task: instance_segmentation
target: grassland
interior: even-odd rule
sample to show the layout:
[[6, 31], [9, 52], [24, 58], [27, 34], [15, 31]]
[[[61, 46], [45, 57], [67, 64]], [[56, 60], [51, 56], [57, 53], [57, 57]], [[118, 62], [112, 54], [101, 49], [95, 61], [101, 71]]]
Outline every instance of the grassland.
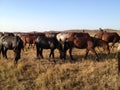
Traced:
[[83, 55], [85, 54], [85, 50], [73, 49], [73, 56], [75, 57], [75, 61], [74, 62], [70, 62], [69, 54], [67, 52], [67, 60], [65, 61], [59, 59], [59, 54], [57, 50], [55, 50], [55, 58], [56, 62], [55, 64], [51, 58], [51, 61], [48, 61], [48, 58], [49, 50], [44, 50], [44, 59], [36, 59], [36, 53], [35, 49], [30, 49], [26, 51], [22, 51], [21, 58], [17, 66], [14, 65], [13, 60], [13, 53], [12, 51], [8, 51], [8, 60], [5, 59], [1, 57], [0, 62], [0, 90], [120, 90], [120, 76], [117, 71], [117, 66], [118, 68], [117, 61], [117, 52], [115, 47], [113, 50], [112, 48], [110, 55], [106, 55], [103, 51], [99, 51], [96, 49], [98, 54], [100, 58], [100, 62], [95, 61], [95, 55], [91, 52], [88, 57], [88, 59], [83, 59]]

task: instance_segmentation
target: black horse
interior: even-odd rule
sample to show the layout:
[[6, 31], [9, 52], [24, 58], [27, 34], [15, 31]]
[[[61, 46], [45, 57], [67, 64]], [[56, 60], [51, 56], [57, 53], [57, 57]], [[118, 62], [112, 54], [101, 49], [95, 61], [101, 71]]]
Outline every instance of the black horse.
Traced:
[[21, 50], [23, 47], [23, 42], [19, 36], [2, 36], [0, 39], [0, 53], [2, 50], [2, 53], [3, 57], [7, 58], [7, 50], [13, 50], [14, 52], [14, 62], [17, 63], [20, 58]]
[[51, 57], [51, 55], [54, 60], [54, 51], [57, 47], [60, 51], [60, 48], [62, 48], [60, 43], [59, 45], [59, 43], [56, 38], [57, 37], [49, 37], [49, 38], [45, 36], [38, 36], [35, 42], [36, 46], [37, 58], [41, 58], [39, 57], [43, 58], [43, 54], [42, 53], [43, 49], [50, 49], [51, 50], [49, 56], [49, 60]]

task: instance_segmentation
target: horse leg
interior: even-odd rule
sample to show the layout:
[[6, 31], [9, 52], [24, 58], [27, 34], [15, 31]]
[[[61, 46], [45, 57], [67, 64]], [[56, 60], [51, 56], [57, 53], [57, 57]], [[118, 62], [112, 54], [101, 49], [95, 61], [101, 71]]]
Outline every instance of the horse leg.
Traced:
[[108, 45], [104, 47], [104, 49], [106, 52], [106, 54], [110, 54], [110, 52], [109, 45]]
[[32, 46], [33, 50], [35, 47], [35, 43], [33, 43]]
[[86, 53], [84, 57], [84, 59], [88, 59], [87, 58], [89, 51], [90, 50], [86, 49]]
[[52, 52], [52, 48], [49, 55], [49, 60], [51, 58]]
[[40, 52], [39, 48], [36, 44], [36, 48], [37, 58], [41, 58], [39, 56], [39, 52]]
[[24, 48], [25, 46], [25, 51], [27, 51], [27, 43], [25, 41]]
[[74, 60], [72, 54], [72, 48], [70, 48], [69, 51], [69, 53], [71, 60]]
[[28, 45], [27, 50], [30, 48], [31, 44], [29, 42]]
[[54, 62], [56, 63], [55, 59], [54, 58], [54, 48], [52, 51], [52, 57]]
[[64, 57], [63, 57], [65, 61], [66, 59], [66, 54], [67, 50], [65, 50], [64, 53]]
[[49, 62], [52, 54], [52, 57], [55, 64], [56, 62], [54, 58], [54, 49], [51, 49], [51, 51], [49, 57]]
[[15, 58], [14, 59], [14, 63], [17, 64], [19, 59], [20, 59], [20, 55], [21, 49], [20, 51], [18, 50], [14, 50], [14, 54]]
[[99, 59], [98, 55], [95, 50], [96, 49], [92, 49], [92, 50], [95, 54], [96, 56], [96, 60], [99, 61]]
[[51, 58], [51, 54], [53, 59], [54, 59], [54, 49], [51, 49], [51, 51], [49, 57], [50, 58]]
[[54, 48], [52, 51], [52, 57], [54, 60]]
[[42, 47], [41, 49], [40, 47], [39, 53], [42, 59], [44, 58], [42, 53], [43, 51]]
[[115, 43], [114, 41], [111, 45], [111, 48], [113, 48]]
[[23, 41], [23, 46], [22, 51], [25, 51], [25, 43]]
[[7, 60], [7, 50], [9, 49], [5, 49], [4, 52], [3, 58], [4, 56]]
[[1, 50], [3, 58], [4, 56], [5, 58], [4, 52], [5, 54], [4, 49], [3, 47]]

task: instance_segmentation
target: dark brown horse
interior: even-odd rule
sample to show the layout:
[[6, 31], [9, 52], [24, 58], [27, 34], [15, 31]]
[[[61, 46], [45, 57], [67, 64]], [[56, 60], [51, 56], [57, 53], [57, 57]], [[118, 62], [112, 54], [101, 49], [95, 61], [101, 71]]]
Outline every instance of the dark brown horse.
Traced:
[[109, 43], [111, 42], [112, 43], [111, 47], [114, 46], [115, 43], [119, 42], [120, 38], [120, 36], [115, 32], [108, 32], [101, 29], [98, 33], [96, 33], [94, 37], [97, 38], [99, 38]]
[[108, 42], [105, 41], [101, 39], [93, 37], [91, 37], [94, 41], [95, 48], [96, 47], [102, 47], [106, 52], [108, 55], [110, 52], [109, 46]]
[[66, 58], [66, 52], [69, 48], [69, 52], [71, 59], [73, 59], [72, 52], [72, 48], [75, 47], [79, 49], [86, 49], [86, 53], [84, 58], [87, 58], [89, 51], [93, 51], [95, 53], [97, 61], [98, 60], [99, 60], [98, 56], [95, 50], [95, 47], [103, 47], [103, 50], [104, 48], [107, 52], [108, 55], [110, 52], [108, 43], [105, 41], [97, 38], [91, 37], [71, 37], [67, 38], [67, 39], [64, 46], [64, 50], [62, 51], [65, 51], [61, 53], [61, 58], [67, 59]]
[[89, 33], [81, 32], [70, 32], [68, 37], [90, 37]]
[[72, 59], [73, 59], [72, 55], [72, 51], [73, 47], [80, 49], [86, 49], [86, 53], [84, 58], [86, 59], [88, 55], [89, 51], [91, 51], [95, 53], [97, 61], [98, 59], [99, 61], [99, 58], [95, 50], [95, 46], [94, 41], [92, 38], [86, 37], [73, 37], [75, 38], [71, 37], [72, 38], [69, 37], [66, 42], [69, 44], [69, 51], [71, 58]]

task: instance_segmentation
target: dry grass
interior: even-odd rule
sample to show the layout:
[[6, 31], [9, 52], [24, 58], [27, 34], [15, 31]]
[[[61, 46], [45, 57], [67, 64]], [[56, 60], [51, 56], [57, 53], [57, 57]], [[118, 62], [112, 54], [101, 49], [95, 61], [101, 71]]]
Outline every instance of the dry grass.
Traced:
[[75, 49], [73, 50], [73, 54], [76, 59], [73, 63], [70, 63], [69, 58], [69, 56], [68, 56], [66, 61], [63, 61], [58, 58], [59, 54], [57, 50], [55, 51], [56, 63], [56, 64], [51, 60], [52, 61], [48, 61], [48, 58], [49, 50], [44, 50], [44, 55], [45, 59], [40, 59], [42, 60], [35, 59], [36, 55], [35, 54], [35, 49], [30, 49], [27, 51], [22, 52], [22, 57], [19, 61], [18, 66], [14, 66], [13, 61], [13, 53], [12, 51], [8, 51], [8, 60], [2, 58], [0, 61], [0, 90], [119, 90], [120, 88], [120, 81], [119, 76], [117, 72], [117, 57], [116, 50], [109, 55], [107, 56], [103, 53], [99, 53], [100, 58], [100, 62], [95, 61], [95, 58], [93, 53], [90, 53], [88, 59], [86, 60], [83, 59], [83, 56], [85, 52], [85, 50], [81, 50]]

